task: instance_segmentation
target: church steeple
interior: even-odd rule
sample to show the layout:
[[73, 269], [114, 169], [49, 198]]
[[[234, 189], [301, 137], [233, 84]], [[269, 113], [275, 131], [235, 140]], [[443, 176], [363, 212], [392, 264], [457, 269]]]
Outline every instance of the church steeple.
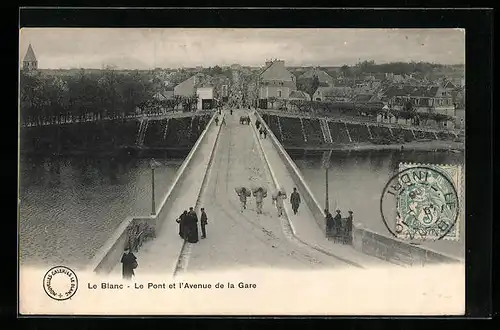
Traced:
[[36, 58], [35, 54], [31, 45], [32, 44], [30, 44], [27, 51], [25, 56], [23, 60], [23, 69], [26, 70], [36, 70], [38, 67], [38, 62]]

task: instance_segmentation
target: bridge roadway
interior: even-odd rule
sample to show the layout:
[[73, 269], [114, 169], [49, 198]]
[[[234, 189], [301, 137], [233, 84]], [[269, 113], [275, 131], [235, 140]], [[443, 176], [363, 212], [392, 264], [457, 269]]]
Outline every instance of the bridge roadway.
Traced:
[[[304, 202], [300, 206], [298, 214], [294, 216], [288, 200], [285, 205], [285, 210], [289, 216], [290, 222], [284, 217], [278, 218], [276, 208], [272, 205], [270, 196], [274, 189], [272, 176], [290, 193], [294, 185], [293, 180], [278, 155], [269, 138], [259, 139], [254, 126], [255, 116], [251, 113], [252, 125], [243, 125], [239, 123], [239, 115], [248, 114], [247, 110], [236, 110], [232, 116], [226, 112], [227, 125], [223, 126], [215, 149], [214, 159], [200, 197], [201, 207], [205, 207], [208, 216], [207, 239], [202, 239], [196, 244], [187, 243], [182, 249], [183, 241], [179, 236], [175, 217], [190, 206], [184, 202], [191, 192], [188, 185], [181, 188], [188, 196], [184, 195], [176, 200], [175, 211], [168, 213], [165, 223], [155, 239], [146, 243], [137, 254], [139, 266], [135, 275], [152, 272], [173, 273], [175, 269], [192, 273], [251, 267], [301, 269], [315, 269], [329, 267], [362, 267], [372, 264], [380, 264], [384, 262], [355, 251], [352, 247], [336, 244], [327, 240]], [[261, 184], [268, 187], [268, 196], [264, 201], [263, 214], [257, 214], [254, 197], [249, 198], [246, 211], [240, 211], [238, 198], [233, 188], [241, 185], [249, 187]], [[118, 264], [112, 272], [119, 275], [122, 265]], [[272, 175], [265, 162], [264, 152], [271, 165]], [[205, 155], [210, 152], [201, 150]], [[207, 133], [214, 134], [215, 129]]]

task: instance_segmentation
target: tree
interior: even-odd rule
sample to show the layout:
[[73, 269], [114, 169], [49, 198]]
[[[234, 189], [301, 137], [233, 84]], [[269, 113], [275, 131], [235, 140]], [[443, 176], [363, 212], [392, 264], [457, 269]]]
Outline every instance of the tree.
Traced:
[[350, 67], [347, 65], [343, 65], [340, 69], [340, 71], [344, 77], [351, 77], [352, 75], [352, 71], [351, 67]]
[[184, 111], [188, 112], [193, 110], [193, 109], [196, 105], [198, 101], [198, 95], [195, 94], [187, 97], [183, 97], [182, 100]]
[[409, 100], [404, 103], [404, 110], [407, 111], [413, 111], [415, 110], [413, 106], [413, 103]]
[[298, 90], [306, 92], [310, 97], [310, 98], [312, 102], [313, 95], [316, 91], [320, 85], [319, 79], [316, 75], [311, 78], [306, 78], [300, 79], [297, 83], [297, 88]]

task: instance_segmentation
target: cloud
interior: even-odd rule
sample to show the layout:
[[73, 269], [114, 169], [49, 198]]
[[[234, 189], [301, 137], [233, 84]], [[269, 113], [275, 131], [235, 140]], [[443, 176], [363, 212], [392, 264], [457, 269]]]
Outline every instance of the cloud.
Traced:
[[394, 61], [424, 61], [440, 63], [464, 63], [465, 51], [465, 34], [463, 30], [453, 29], [205, 29], [156, 29], [144, 28], [140, 29], [40, 28], [23, 28], [21, 32], [20, 45], [20, 53], [23, 57], [30, 42], [32, 44], [41, 68], [76, 67], [92, 67], [99, 68], [113, 60], [117, 66], [127, 68], [152, 68], [158, 66], [172, 67], [201, 65], [206, 66], [237, 63], [245, 65], [262, 65], [267, 58], [280, 58], [285, 60], [288, 65], [333, 65], [354, 64], [360, 60], [374, 60], [379, 63]]

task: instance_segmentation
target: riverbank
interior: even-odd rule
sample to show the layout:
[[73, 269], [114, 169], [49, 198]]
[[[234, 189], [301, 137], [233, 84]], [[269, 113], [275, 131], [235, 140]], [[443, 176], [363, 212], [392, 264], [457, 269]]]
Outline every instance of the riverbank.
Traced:
[[381, 145], [383, 144], [362, 143], [340, 144], [324, 144], [321, 146], [287, 146], [285, 143], [284, 148], [287, 150], [301, 150], [328, 151], [330, 150], [335, 151], [360, 151], [383, 150], [404, 150], [427, 151], [444, 151], [456, 153], [464, 152], [465, 147], [463, 143], [451, 141], [429, 140], [431, 141], [415, 141], [404, 143]]
[[111, 149], [86, 149], [88, 150], [76, 149], [65, 150], [58, 152], [53, 152], [46, 150], [38, 150], [34, 149], [28, 150], [20, 150], [20, 155], [26, 157], [81, 157], [104, 158], [125, 158], [129, 157], [138, 158], [148, 158], [152, 157], [177, 159], [178, 158], [185, 158], [189, 153], [192, 147], [166, 147], [162, 148], [142, 147], [137, 147], [132, 146], [128, 147], [123, 147]]

